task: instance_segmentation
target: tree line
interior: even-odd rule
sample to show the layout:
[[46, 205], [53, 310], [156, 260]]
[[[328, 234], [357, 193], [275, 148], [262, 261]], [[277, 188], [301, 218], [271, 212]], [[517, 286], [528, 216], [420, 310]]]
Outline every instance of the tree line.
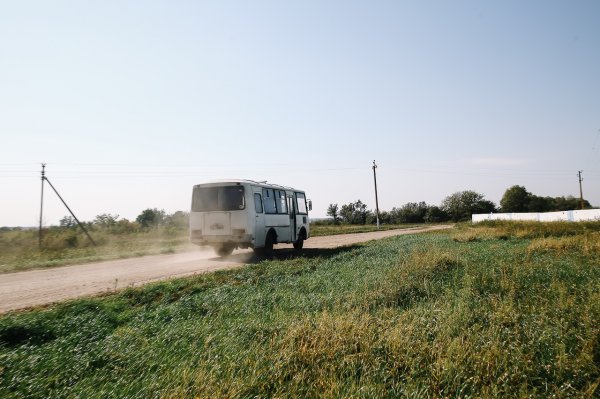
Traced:
[[[540, 212], [563, 211], [581, 209], [581, 200], [572, 196], [562, 197], [543, 197], [532, 194], [523, 186], [515, 185], [506, 190], [500, 202], [500, 209], [504, 212]], [[583, 209], [593, 208], [588, 201], [583, 199]]]
[[[92, 230], [97, 229], [108, 230], [115, 233], [131, 233], [143, 230], [148, 230], [154, 228], [164, 228], [171, 231], [186, 230], [189, 225], [189, 212], [177, 211], [171, 214], [167, 214], [164, 210], [155, 208], [149, 208], [144, 210], [138, 215], [134, 221], [131, 221], [118, 215], [107, 213], [97, 215], [92, 221], [88, 221], [81, 223], [87, 228]], [[65, 216], [59, 222], [59, 228], [76, 228], [77, 224], [74, 218], [70, 216]]]
[[[564, 197], [543, 197], [535, 195], [529, 192], [522, 186], [515, 185], [506, 190], [498, 206], [493, 202], [485, 199], [483, 195], [471, 190], [457, 192], [446, 197], [439, 206], [427, 204], [426, 202], [409, 202], [399, 207], [395, 207], [390, 211], [380, 211], [379, 216], [380, 223], [389, 224], [418, 223], [434, 223], [450, 221], [454, 222], [471, 220], [472, 214], [504, 212], [508, 213], [517, 212], [542, 212], [571, 210], [580, 208], [580, 200], [571, 196]], [[336, 204], [330, 204], [327, 209], [327, 214], [334, 224], [372, 224], [376, 222], [376, 216], [375, 211], [367, 209], [367, 205], [360, 200], [340, 206]], [[584, 199], [583, 203], [585, 208], [591, 208], [590, 203]]]

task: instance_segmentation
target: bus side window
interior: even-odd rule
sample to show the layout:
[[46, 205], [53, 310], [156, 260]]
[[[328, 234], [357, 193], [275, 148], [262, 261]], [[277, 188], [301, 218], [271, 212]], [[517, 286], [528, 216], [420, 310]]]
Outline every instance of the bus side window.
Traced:
[[277, 213], [274, 194], [272, 189], [264, 189], [262, 190], [263, 194], [264, 212], [268, 214], [273, 214]]
[[254, 194], [255, 212], [258, 213], [263, 213], [263, 205], [262, 201], [261, 194], [257, 193]]
[[283, 214], [287, 214], [288, 213], [287, 204], [287, 197], [285, 191], [281, 190], [275, 190], [276, 200], [277, 209], [277, 213]]

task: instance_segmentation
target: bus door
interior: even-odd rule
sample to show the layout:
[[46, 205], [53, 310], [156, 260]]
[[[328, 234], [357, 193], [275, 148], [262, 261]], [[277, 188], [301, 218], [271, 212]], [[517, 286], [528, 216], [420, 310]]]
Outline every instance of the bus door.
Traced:
[[254, 217], [254, 243], [255, 247], [261, 247], [264, 245], [266, 236], [265, 220], [263, 203], [262, 196], [262, 192], [260, 188], [255, 188], [253, 193], [254, 201], [254, 210], [255, 208]]
[[297, 211], [295, 206], [295, 202], [293, 196], [294, 195], [291, 195], [287, 197], [288, 203], [288, 209], [290, 220], [290, 234], [291, 242], [295, 242], [297, 239], [297, 224], [296, 215]]

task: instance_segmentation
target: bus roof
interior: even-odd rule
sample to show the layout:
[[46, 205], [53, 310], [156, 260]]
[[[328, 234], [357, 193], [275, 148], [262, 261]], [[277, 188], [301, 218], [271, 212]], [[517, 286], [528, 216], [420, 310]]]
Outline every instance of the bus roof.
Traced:
[[214, 187], [228, 185], [232, 184], [235, 185], [243, 185], [241, 184], [258, 186], [268, 188], [275, 188], [301, 192], [305, 192], [302, 190], [296, 189], [288, 186], [284, 186], [263, 181], [258, 182], [253, 180], [243, 179], [225, 179], [221, 180], [215, 180], [203, 183], [198, 184], [193, 187]]

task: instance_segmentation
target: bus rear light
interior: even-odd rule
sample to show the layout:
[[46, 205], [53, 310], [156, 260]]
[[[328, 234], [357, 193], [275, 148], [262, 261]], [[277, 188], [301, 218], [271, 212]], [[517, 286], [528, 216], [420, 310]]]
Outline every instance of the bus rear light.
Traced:
[[192, 230], [191, 235], [191, 236], [195, 238], [196, 237], [202, 237], [202, 230]]
[[242, 235], [246, 233], [246, 230], [244, 229], [232, 229], [232, 233], [235, 235]]

